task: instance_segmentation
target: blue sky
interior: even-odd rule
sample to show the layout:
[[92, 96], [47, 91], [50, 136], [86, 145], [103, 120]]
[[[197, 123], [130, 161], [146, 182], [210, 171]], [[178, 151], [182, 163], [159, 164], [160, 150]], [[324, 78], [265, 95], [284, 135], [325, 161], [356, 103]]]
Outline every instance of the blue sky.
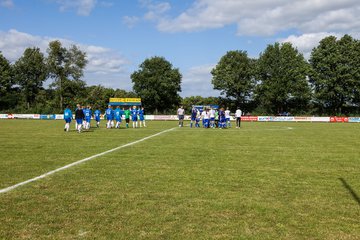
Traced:
[[220, 93], [212, 89], [210, 71], [228, 50], [246, 50], [251, 57], [257, 57], [268, 45], [277, 41], [282, 42], [289, 41], [307, 57], [321, 38], [330, 35], [341, 36], [346, 33], [359, 38], [360, 20], [360, 1], [350, 0], [276, 0], [272, 1], [264, 0], [167, 0], [161, 1], [147, 0], [0, 0], [0, 50], [6, 58], [13, 62], [20, 57], [25, 48], [35, 46], [40, 47], [45, 53], [48, 42], [55, 39], [61, 40], [65, 46], [78, 45], [88, 54], [89, 63], [85, 71], [84, 80], [90, 85], [100, 84], [109, 87], [131, 90], [132, 86], [130, 76], [147, 57], [162, 56], [172, 63], [174, 67], [179, 68], [183, 76], [182, 91], [181, 96], [201, 95], [206, 96], [216, 96]]

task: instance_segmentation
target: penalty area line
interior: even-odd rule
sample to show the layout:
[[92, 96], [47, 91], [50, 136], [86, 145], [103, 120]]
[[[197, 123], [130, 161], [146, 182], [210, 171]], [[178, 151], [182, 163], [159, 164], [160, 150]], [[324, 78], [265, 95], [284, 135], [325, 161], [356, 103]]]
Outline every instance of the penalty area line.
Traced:
[[124, 148], [128, 147], [147, 140], [149, 139], [171, 131], [177, 128], [178, 127], [173, 127], [175, 128], [168, 129], [149, 136], [143, 138], [117, 147], [97, 154], [91, 156], [77, 161], [64, 166], [48, 172], [36, 177], [27, 180], [8, 187], [3, 189], [0, 189], [0, 194], [5, 193], [27, 184], [44, 178], [55, 173], [65, 170], [72, 167], [91, 160], [96, 158], [107, 154], [118, 150]]

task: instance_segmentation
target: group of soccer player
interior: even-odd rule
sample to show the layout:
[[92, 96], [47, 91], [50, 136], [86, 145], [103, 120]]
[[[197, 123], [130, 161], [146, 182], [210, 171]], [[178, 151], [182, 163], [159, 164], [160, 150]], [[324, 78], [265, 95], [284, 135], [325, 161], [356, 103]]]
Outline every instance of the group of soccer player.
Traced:
[[[104, 116], [106, 117], [106, 128], [119, 128], [122, 121], [122, 116], [125, 116], [126, 128], [129, 128], [130, 116], [133, 124], [133, 128], [143, 127], [142, 126], [146, 127], [144, 115], [144, 107], [137, 109], [137, 106], [130, 107], [126, 109], [124, 108], [120, 109], [120, 106], [117, 106], [114, 111], [113, 106], [109, 105], [105, 112]], [[100, 126], [101, 111], [97, 108], [93, 113], [90, 105], [86, 106], [82, 106], [78, 103], [75, 112], [75, 128], [79, 133], [83, 130], [89, 130], [91, 126], [91, 119], [93, 118], [96, 122], [96, 127], [99, 128]], [[65, 124], [64, 131], [70, 131], [70, 124], [73, 118], [72, 112], [69, 106], [64, 110], [64, 116]]]
[[[142, 107], [138, 109], [137, 108], [136, 106], [130, 107], [126, 109], [124, 108], [121, 109], [120, 106], [117, 106], [114, 111], [111, 105], [109, 105], [105, 112], [105, 114], [107, 122], [106, 127], [109, 128], [120, 128], [120, 126], [122, 121], [122, 117], [124, 114], [125, 118], [126, 128], [129, 128], [130, 118], [131, 117], [133, 128], [144, 127], [146, 127], [145, 116], [144, 108]], [[114, 122], [115, 119], [116, 125]]]
[[[200, 120], [202, 123], [202, 128], [217, 128], [221, 129], [226, 128], [231, 128], [231, 114], [229, 108], [224, 109], [224, 108], [217, 109], [211, 108], [198, 109], [193, 107], [191, 111], [191, 118], [190, 127], [200, 128]], [[185, 112], [182, 106], [177, 111], [179, 119], [179, 127], [183, 127], [184, 113]], [[238, 108], [235, 113], [236, 124], [236, 128], [240, 128], [242, 111]]]

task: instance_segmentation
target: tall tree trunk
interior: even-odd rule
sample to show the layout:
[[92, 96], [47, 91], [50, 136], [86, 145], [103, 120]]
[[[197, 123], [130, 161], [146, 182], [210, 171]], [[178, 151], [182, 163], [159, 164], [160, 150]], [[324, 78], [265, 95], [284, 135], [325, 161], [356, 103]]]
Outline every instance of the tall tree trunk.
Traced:
[[59, 81], [59, 90], [60, 100], [59, 105], [61, 113], [63, 110], [63, 100], [62, 85], [62, 79], [60, 76]]

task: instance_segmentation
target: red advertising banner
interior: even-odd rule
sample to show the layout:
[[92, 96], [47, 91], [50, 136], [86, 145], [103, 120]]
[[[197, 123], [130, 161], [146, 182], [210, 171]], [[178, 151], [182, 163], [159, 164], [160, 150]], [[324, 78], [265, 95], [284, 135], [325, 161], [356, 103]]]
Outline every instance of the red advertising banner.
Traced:
[[247, 122], [250, 121], [248, 122], [253, 121], [258, 121], [258, 117], [256, 116], [242, 116], [241, 119], [241, 121], [245, 121]]
[[330, 117], [330, 122], [334, 123], [337, 122], [349, 122], [349, 121], [348, 117], [340, 117], [332, 116], [334, 117]]

